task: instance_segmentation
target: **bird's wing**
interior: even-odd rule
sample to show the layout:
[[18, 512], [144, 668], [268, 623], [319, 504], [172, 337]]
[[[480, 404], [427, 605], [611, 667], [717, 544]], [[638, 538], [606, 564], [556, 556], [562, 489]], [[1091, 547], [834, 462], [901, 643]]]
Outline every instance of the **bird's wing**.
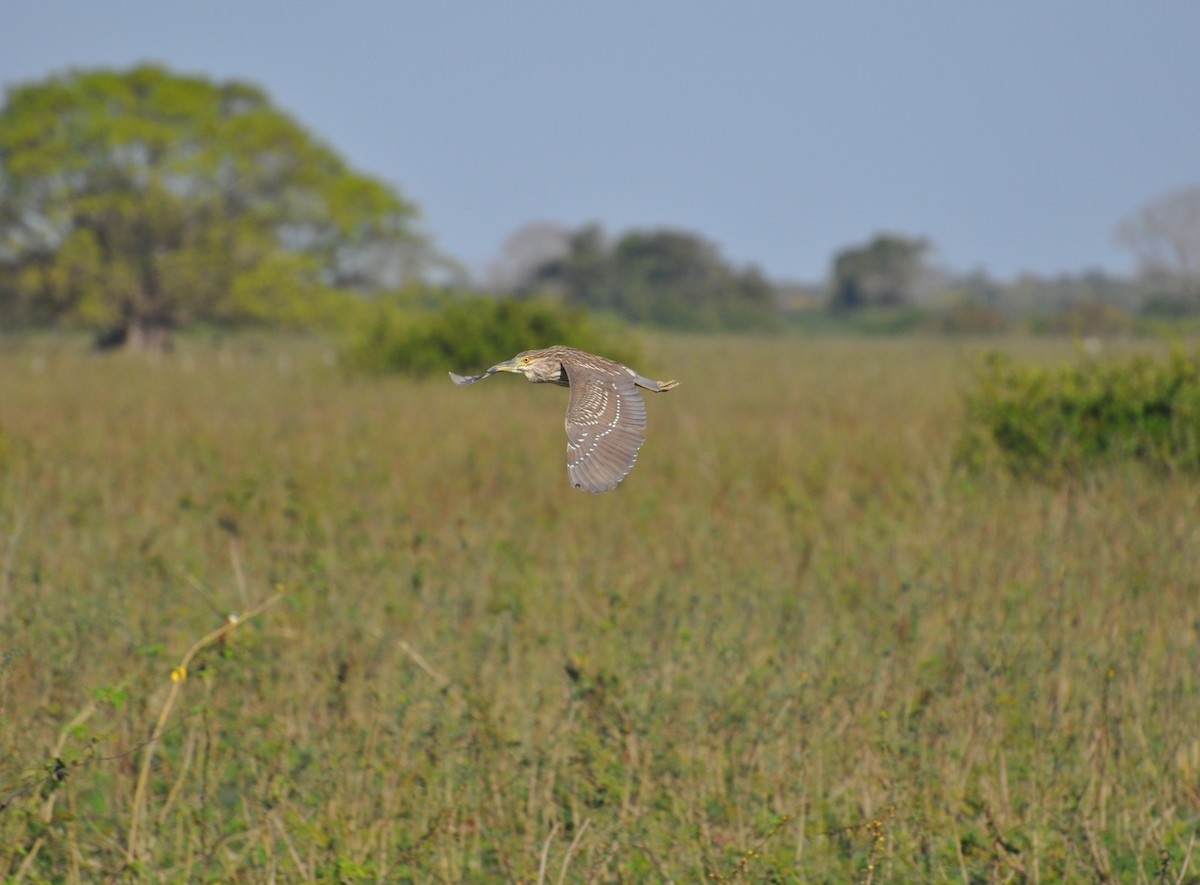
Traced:
[[602, 492], [613, 488], [628, 474], [636, 460], [638, 451], [644, 440], [643, 430], [646, 425], [646, 407], [632, 377], [624, 373], [606, 374], [584, 369], [567, 367], [570, 377], [570, 394], [565, 423], [568, 440], [567, 462], [569, 477], [573, 485], [591, 492]]

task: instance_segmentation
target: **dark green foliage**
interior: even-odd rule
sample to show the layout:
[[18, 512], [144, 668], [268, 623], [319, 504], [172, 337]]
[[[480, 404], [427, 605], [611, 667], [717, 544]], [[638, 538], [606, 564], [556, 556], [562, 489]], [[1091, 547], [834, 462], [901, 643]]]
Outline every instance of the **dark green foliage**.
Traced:
[[831, 305], [834, 310], [856, 309], [871, 306], [898, 306], [912, 303], [925, 271], [924, 258], [930, 247], [928, 240], [881, 233], [864, 246], [846, 248], [835, 256], [833, 268], [834, 288]]
[[544, 301], [473, 297], [448, 299], [439, 310], [406, 311], [391, 304], [380, 304], [348, 349], [348, 362], [357, 368], [421, 375], [442, 371], [476, 372], [525, 350], [560, 344], [578, 347], [630, 365], [638, 361], [638, 349], [628, 334], [611, 324], [602, 326], [594, 323], [582, 309], [565, 307]]
[[1089, 360], [1080, 364], [1046, 367], [1016, 364], [1011, 358], [995, 353], [988, 355], [975, 387], [967, 397], [968, 429], [959, 451], [967, 463], [978, 465], [995, 458], [1013, 473], [1055, 480], [1119, 462], [1140, 462], [1158, 469], [1200, 470], [1200, 354], [1174, 353], [1165, 362], [1140, 355], [1112, 361]]
[[755, 268], [737, 269], [724, 260], [716, 246], [690, 233], [672, 230], [630, 231], [610, 246], [599, 227], [587, 226], [570, 237], [568, 254], [543, 264], [534, 271], [528, 288], [547, 287], [557, 290], [566, 303], [618, 315], [623, 318], [666, 328], [713, 331], [719, 329], [743, 330], [771, 328], [780, 322], [774, 288]]
[[667, 230], [647, 233], [633, 232], [621, 237], [612, 253], [613, 297], [615, 306], [622, 315], [666, 327], [694, 329], [738, 329], [759, 328], [774, 323], [776, 308], [773, 291], [762, 275], [753, 269], [736, 272], [724, 262], [714, 246], [689, 234]]

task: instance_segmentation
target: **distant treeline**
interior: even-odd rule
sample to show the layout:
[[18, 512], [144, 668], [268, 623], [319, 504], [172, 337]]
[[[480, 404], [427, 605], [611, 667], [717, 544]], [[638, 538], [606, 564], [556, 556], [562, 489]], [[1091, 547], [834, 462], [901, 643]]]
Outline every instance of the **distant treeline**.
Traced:
[[966, 333], [989, 333], [1024, 328], [1037, 332], [1116, 333], [1133, 330], [1141, 319], [1160, 322], [1200, 315], [1200, 286], [1168, 268], [1148, 266], [1133, 278], [1096, 271], [1047, 277], [1029, 274], [1004, 282], [979, 271], [959, 274], [940, 268], [928, 259], [934, 247], [928, 239], [881, 233], [865, 244], [846, 247], [833, 257], [828, 280], [811, 284], [770, 280], [753, 267], [736, 268], [724, 259], [716, 246], [696, 235], [676, 230], [631, 231], [609, 238], [597, 224], [573, 230], [544, 221], [521, 229], [506, 241], [502, 257], [489, 270], [485, 284], [492, 292], [520, 297], [555, 296], [569, 305], [615, 314], [627, 320], [683, 329], [768, 328], [788, 321], [814, 328], [838, 328], [870, 332], [897, 332], [917, 328]]
[[835, 253], [826, 282], [807, 284], [772, 280], [754, 266], [736, 267], [710, 240], [678, 229], [630, 230], [611, 236], [594, 223], [573, 230], [553, 223], [527, 224], [510, 237], [483, 280], [472, 280], [456, 260], [440, 253], [418, 222], [419, 207], [396, 188], [354, 170], [250, 84], [179, 76], [153, 65], [123, 71], [75, 71], [9, 89], [0, 112], [0, 323], [3, 327], [54, 326], [94, 329], [101, 343], [160, 346], [172, 331], [190, 324], [322, 327], [352, 323], [385, 294], [402, 292], [406, 314], [423, 301], [433, 312], [473, 295], [507, 296], [657, 327], [690, 330], [766, 330], [790, 323], [883, 332], [917, 327], [987, 333], [1022, 325], [1043, 331], [1105, 332], [1132, 329], [1138, 316], [1170, 321], [1200, 314], [1200, 188], [1185, 189], [1154, 200], [1120, 226], [1118, 236], [1139, 258], [1140, 272], [1130, 280], [1092, 271], [1076, 276], [995, 281], [982, 272], [956, 274], [935, 266], [929, 239], [886, 233]]
[[756, 268], [737, 269], [723, 258], [715, 245], [691, 233], [668, 229], [629, 232], [609, 239], [598, 225], [588, 225], [572, 232], [555, 225], [541, 224], [522, 229], [505, 245], [508, 261], [493, 269], [492, 288], [520, 297], [547, 296], [559, 299], [566, 305], [611, 314], [629, 321], [679, 329], [704, 330], [769, 328], [779, 321], [778, 298], [773, 286]]

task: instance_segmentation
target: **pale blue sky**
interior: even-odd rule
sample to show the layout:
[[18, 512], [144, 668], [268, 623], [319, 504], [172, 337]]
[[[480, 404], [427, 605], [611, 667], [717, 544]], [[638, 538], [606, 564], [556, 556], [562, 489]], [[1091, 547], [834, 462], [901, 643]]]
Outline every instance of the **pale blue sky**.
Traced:
[[442, 248], [478, 270], [495, 256], [505, 236], [528, 221], [601, 222], [610, 232], [667, 225], [695, 231], [717, 242], [732, 260], [756, 263], [774, 277], [819, 280], [836, 250], [884, 229], [931, 237], [943, 264], [959, 270], [981, 267], [996, 275], [1130, 268], [1131, 260], [1112, 243], [1115, 224], [1152, 197], [1200, 180], [1200, 2], [1004, 2], [735, 2], [616, 0], [600, 3], [536, 2], [207, 2], [39, 0], [7, 3], [0, 26], [0, 84], [37, 78], [73, 66], [123, 67], [149, 59], [183, 72], [252, 81], [362, 171], [393, 183], [423, 208], [425, 226]]

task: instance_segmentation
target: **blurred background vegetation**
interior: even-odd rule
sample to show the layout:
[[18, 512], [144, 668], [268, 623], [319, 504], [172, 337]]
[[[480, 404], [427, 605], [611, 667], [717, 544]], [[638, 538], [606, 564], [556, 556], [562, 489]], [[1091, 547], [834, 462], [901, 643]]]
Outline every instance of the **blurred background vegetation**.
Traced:
[[[99, 346], [164, 347], [172, 334], [192, 327], [322, 329], [349, 334], [356, 363], [414, 371], [489, 362], [514, 348], [514, 330], [466, 319], [500, 301], [535, 301], [538, 306], [485, 314], [526, 331], [578, 329], [583, 313], [603, 318], [609, 331], [631, 323], [663, 329], [765, 331], [796, 327], [815, 334], [832, 331], [878, 334], [921, 332], [994, 335], [1017, 331], [1092, 337], [1200, 329], [1200, 187], [1161, 196], [1116, 226], [1116, 236], [1139, 258], [1139, 273], [1128, 278], [1101, 273], [996, 280], [981, 271], [957, 272], [936, 264], [936, 244], [927, 237], [883, 231], [837, 251], [823, 282], [771, 280], [753, 266], [737, 267], [699, 233], [667, 229], [607, 231], [592, 223], [574, 229], [545, 221], [521, 226], [502, 245], [496, 262], [475, 277], [438, 249], [420, 222], [419, 207], [396, 187], [355, 171], [254, 86], [175, 74], [161, 67], [143, 66], [125, 71], [80, 70], [9, 88], [0, 118], [0, 329], [71, 328], [91, 330]], [[592, 330], [582, 340], [612, 346]], [[448, 340], [444, 330], [452, 321], [462, 327]], [[367, 345], [393, 355], [368, 358]], [[521, 326], [534, 315], [543, 328]], [[421, 354], [399, 357], [420, 342]]]

